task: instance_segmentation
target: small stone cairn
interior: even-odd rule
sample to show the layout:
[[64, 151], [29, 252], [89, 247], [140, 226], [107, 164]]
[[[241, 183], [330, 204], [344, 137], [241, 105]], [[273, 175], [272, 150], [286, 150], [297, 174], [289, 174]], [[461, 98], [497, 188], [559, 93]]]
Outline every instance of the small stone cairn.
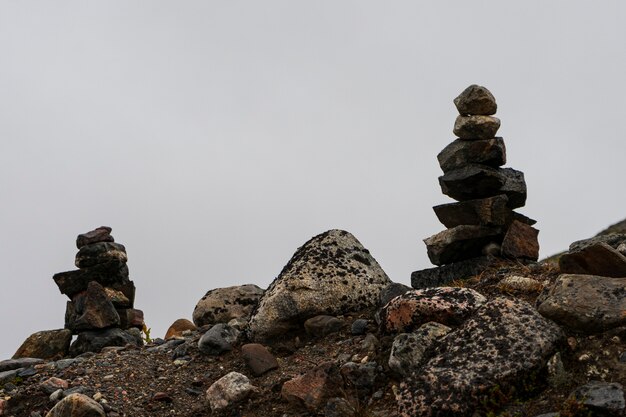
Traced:
[[[75, 342], [69, 352], [79, 354], [83, 350], [98, 350], [107, 345], [118, 345], [126, 339], [131, 341], [132, 337], [110, 337], [112, 332], [125, 333], [120, 331], [134, 328], [142, 329], [144, 325], [143, 312], [134, 308], [135, 286], [129, 278], [126, 249], [123, 245], [114, 242], [110, 227], [103, 226], [77, 236], [76, 245], [79, 250], [75, 259], [75, 265], [80, 269], [55, 274], [53, 278], [61, 292], [71, 298], [67, 303], [65, 318], [65, 328], [78, 335], [79, 343]], [[88, 342], [96, 339], [100, 341], [95, 344]], [[137, 339], [137, 329], [133, 333]]]
[[455, 122], [453, 132], [459, 137], [443, 149], [437, 156], [440, 166], [444, 173], [439, 179], [442, 192], [459, 202], [433, 206], [436, 215], [447, 229], [424, 240], [429, 258], [433, 264], [445, 267], [413, 272], [412, 285], [416, 288], [441, 285], [448, 281], [473, 275], [488, 262], [488, 256], [493, 256], [512, 259], [537, 260], [539, 247], [537, 239], [538, 231], [532, 227], [535, 221], [512, 210], [525, 205], [527, 191], [523, 173], [511, 168], [501, 168], [506, 162], [506, 151], [503, 138], [495, 136], [501, 121], [493, 116], [497, 109], [495, 98], [484, 86], [471, 85], [453, 101], [460, 113]]

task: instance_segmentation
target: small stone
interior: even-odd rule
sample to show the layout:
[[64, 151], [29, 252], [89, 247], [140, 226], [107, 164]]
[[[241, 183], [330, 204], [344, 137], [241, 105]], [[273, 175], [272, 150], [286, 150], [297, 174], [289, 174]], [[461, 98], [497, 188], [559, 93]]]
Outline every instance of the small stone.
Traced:
[[46, 417], [106, 417], [105, 413], [102, 407], [97, 402], [85, 395], [76, 393], [67, 396], [57, 403], [46, 415]]
[[451, 331], [451, 328], [439, 323], [434, 322], [430, 322], [420, 326], [414, 333], [402, 333], [397, 335], [394, 340], [392, 346], [388, 363], [390, 369], [403, 376], [407, 376], [417, 369], [424, 359], [424, 355], [428, 349], [434, 345], [436, 341]]
[[527, 293], [538, 292], [543, 289], [543, 284], [535, 279], [519, 276], [508, 276], [501, 280], [498, 286], [501, 290], [508, 291], [517, 291]]
[[125, 247], [119, 243], [109, 242], [100, 242], [82, 246], [76, 256], [75, 263], [76, 267], [81, 268], [89, 267], [110, 261], [117, 260], [123, 262], [127, 262], [127, 256]]
[[232, 350], [235, 343], [236, 343], [240, 333], [238, 330], [223, 323], [219, 323], [209, 329], [198, 341], [198, 347], [200, 352], [211, 355], [217, 355]]
[[567, 340], [568, 345], [572, 351], [574, 351], [576, 350], [578, 346], [578, 342], [576, 338], [574, 337], [568, 337]]
[[101, 226], [89, 232], [77, 235], [76, 244], [77, 248], [80, 249], [84, 246], [95, 243], [104, 242], [114, 242], [114, 238], [110, 235], [112, 228], [105, 226]]
[[69, 386], [68, 381], [55, 377], [51, 377], [39, 384], [39, 388], [45, 393], [49, 395], [53, 393], [59, 389], [66, 390]]
[[334, 316], [324, 315], [319, 315], [309, 319], [305, 321], [304, 325], [306, 332], [309, 336], [320, 338], [332, 333], [335, 333], [341, 330], [344, 325], [343, 321]]
[[361, 335], [366, 333], [368, 325], [368, 320], [364, 319], [357, 319], [352, 323], [351, 330], [352, 335]]
[[49, 399], [50, 401], [55, 403], [59, 401], [63, 398], [64, 394], [64, 390], [63, 389], [59, 389], [50, 394]]
[[259, 389], [252, 385], [249, 380], [245, 375], [235, 372], [230, 372], [218, 380], [209, 387], [206, 393], [206, 397], [209, 402], [212, 411], [218, 411], [229, 407], [234, 404], [242, 401], [249, 397], [252, 393], [257, 392]]
[[183, 337], [183, 332], [187, 330], [196, 330], [196, 326], [192, 322], [187, 319], [182, 318], [175, 321], [168, 329], [165, 335], [164, 340], [170, 340], [170, 339]]
[[611, 415], [621, 415], [626, 407], [622, 385], [618, 383], [610, 383], [598, 381], [592, 381], [574, 391], [573, 396], [591, 410], [601, 413], [608, 413]]
[[360, 352], [371, 355], [375, 355], [378, 349], [379, 342], [375, 335], [371, 333], [368, 333], [362, 342], [360, 348]]
[[302, 375], [285, 382], [282, 387], [281, 394], [282, 398], [295, 405], [300, 406], [304, 405], [309, 411], [314, 412], [319, 411], [325, 404], [328, 399], [334, 397], [343, 387], [343, 380], [336, 365], [332, 362], [327, 362], [316, 367]]
[[241, 349], [242, 356], [246, 364], [255, 376], [259, 376], [273, 369], [277, 369], [279, 365], [275, 357], [270, 353], [266, 347], [260, 344], [251, 343], [253, 344], [247, 344], [242, 346]]
[[469, 164], [480, 164], [496, 168], [506, 164], [506, 150], [504, 141], [500, 136], [488, 139], [472, 140], [457, 139], [453, 141], [442, 150], [437, 156], [440, 166], [444, 173], [453, 170], [461, 168]]
[[468, 87], [458, 96], [454, 99], [454, 103], [461, 115], [492, 115], [496, 113], [497, 109], [497, 105], [494, 97], [490, 91], [485, 87], [473, 84]]
[[565, 385], [570, 381], [570, 376], [565, 370], [564, 365], [562, 361], [560, 352], [558, 352], [549, 359], [547, 363], [548, 377], [548, 382], [553, 388], [557, 388]]
[[169, 403], [172, 403], [173, 401], [172, 397], [167, 393], [165, 392], [157, 392], [152, 396], [151, 400], [154, 401]]
[[344, 379], [350, 386], [355, 388], [358, 390], [369, 390], [374, 387], [377, 378], [379, 374], [379, 366], [374, 362], [365, 362], [358, 364], [353, 362], [349, 362], [341, 366], [340, 372]]
[[25, 358], [55, 359], [61, 357], [66, 356], [69, 348], [72, 336], [71, 331], [64, 329], [58, 330], [50, 330], [37, 332], [28, 337], [21, 345], [13, 356], [13, 359]]
[[98, 402], [103, 399], [103, 396], [101, 392], [96, 392], [93, 396], [92, 398], [96, 401], [98, 401]]
[[453, 133], [463, 140], [487, 139], [494, 138], [500, 126], [500, 120], [497, 118], [492, 116], [476, 115], [467, 116], [459, 115], [456, 119], [454, 126]]

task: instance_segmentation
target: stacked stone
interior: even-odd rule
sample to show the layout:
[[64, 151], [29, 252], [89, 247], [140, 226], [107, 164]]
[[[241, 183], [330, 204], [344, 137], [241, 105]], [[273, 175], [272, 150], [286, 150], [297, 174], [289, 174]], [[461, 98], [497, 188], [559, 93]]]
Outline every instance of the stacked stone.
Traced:
[[443, 149], [437, 156], [440, 166], [444, 173], [439, 179], [442, 192], [459, 202], [437, 206], [433, 208], [438, 218], [448, 229], [425, 240], [429, 258], [434, 265], [445, 265], [487, 255], [516, 259], [537, 260], [539, 247], [537, 240], [538, 231], [532, 227], [535, 221], [512, 210], [525, 205], [527, 191], [523, 173], [511, 168], [501, 168], [506, 162], [506, 150], [503, 138], [495, 136], [501, 121], [493, 116], [497, 109], [495, 98], [484, 86], [470, 85], [454, 101], [459, 113], [454, 125], [454, 134], [459, 137]]
[[[65, 328], [71, 330], [72, 334], [79, 334], [78, 340], [83, 347], [77, 350], [71, 348], [69, 352], [83, 353], [79, 350], [92, 350], [89, 340], [96, 339], [102, 340], [107, 339], [111, 345], [119, 343], [120, 336], [117, 341], [110, 337], [114, 333], [112, 329], [125, 330], [133, 328], [142, 329], [144, 323], [142, 310], [134, 309], [135, 287], [129, 276], [125, 246], [114, 242], [110, 227], [103, 226], [86, 233], [78, 235], [76, 245], [79, 250], [75, 259], [75, 265], [80, 269], [56, 274], [52, 277], [62, 293], [69, 297], [65, 317]], [[137, 340], [136, 332], [131, 332]]]

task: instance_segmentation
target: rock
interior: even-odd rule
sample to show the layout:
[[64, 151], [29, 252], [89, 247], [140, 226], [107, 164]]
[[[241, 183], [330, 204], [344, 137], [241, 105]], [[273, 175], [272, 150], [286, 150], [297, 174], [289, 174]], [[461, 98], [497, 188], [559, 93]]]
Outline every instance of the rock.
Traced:
[[515, 259], [526, 259], [536, 261], [539, 255], [539, 250], [538, 235], [539, 231], [531, 226], [530, 226], [516, 220], [512, 222], [507, 231], [502, 242], [501, 247], [502, 256]]
[[241, 353], [246, 364], [251, 370], [254, 376], [259, 376], [264, 374], [273, 369], [277, 369], [279, 365], [275, 357], [270, 353], [266, 347], [260, 344], [252, 343], [241, 346]]
[[151, 401], [155, 401], [168, 403], [172, 403], [173, 401], [172, 397], [166, 392], [157, 392], [151, 396]]
[[411, 277], [411, 284], [414, 289], [418, 289], [443, 286], [455, 280], [465, 279], [479, 274], [494, 263], [496, 259], [490, 256], [483, 256], [452, 263], [438, 267], [421, 270], [412, 272]]
[[507, 276], [501, 280], [498, 286], [501, 290], [508, 291], [517, 291], [525, 293], [529, 293], [541, 291], [543, 288], [543, 284], [536, 280], [531, 278], [519, 276]]
[[252, 385], [249, 380], [245, 375], [235, 372], [230, 372], [218, 380], [209, 387], [206, 393], [206, 397], [209, 402], [212, 411], [215, 412], [229, 407], [248, 398], [253, 393], [259, 389]]
[[360, 363], [348, 362], [340, 367], [340, 372], [349, 387], [352, 387], [359, 391], [369, 391], [375, 386], [376, 380], [382, 372], [382, 368], [375, 362]]
[[448, 228], [453, 228], [460, 225], [504, 226], [512, 222], [513, 211], [507, 207], [508, 199], [507, 195], [497, 195], [497, 196], [455, 203], [439, 205], [433, 208], [440, 222]]
[[336, 365], [332, 362], [327, 362], [316, 367], [302, 375], [285, 382], [282, 387], [281, 394], [282, 398], [295, 405], [300, 406], [304, 405], [309, 411], [314, 412], [320, 410], [328, 399], [337, 396], [335, 395], [343, 389], [343, 380]]
[[445, 147], [437, 156], [440, 166], [444, 173], [461, 168], [470, 164], [480, 164], [496, 168], [506, 164], [506, 150], [504, 140], [499, 136], [494, 138], [475, 140], [469, 140], [459, 139], [455, 140]]
[[144, 316], [143, 311], [136, 309], [118, 309], [116, 310], [120, 318], [120, 328], [125, 329], [132, 329], [130, 328], [142, 329], [144, 325]]
[[16, 369], [30, 367], [44, 362], [44, 360], [39, 358], [22, 357], [22, 358], [4, 360], [0, 361], [0, 372], [3, 372]]
[[93, 281], [88, 284], [87, 290], [74, 296], [72, 301], [67, 303], [65, 318], [65, 327], [70, 330], [75, 334], [83, 330], [101, 329], [113, 326], [118, 326], [120, 323], [120, 317], [103, 288], [98, 282]]
[[125, 247], [119, 243], [109, 242], [100, 242], [82, 246], [76, 256], [75, 265], [79, 268], [91, 267], [92, 266], [110, 261], [117, 260], [123, 262], [127, 262], [127, 256]]
[[626, 317], [624, 313], [626, 309], [626, 278], [610, 278], [587, 275], [565, 274], [559, 276], [553, 286], [538, 301], [538, 310], [542, 315], [574, 330], [592, 333], [601, 332], [612, 328], [626, 325]]
[[606, 244], [615, 249], [622, 244], [626, 242], [626, 233], [609, 233], [607, 234], [602, 234], [594, 237], [573, 242], [569, 247], [569, 252], [577, 252], [586, 248], [597, 244], [602, 243]]
[[126, 295], [122, 291], [108, 287], [104, 287], [104, 291], [108, 300], [112, 303], [115, 308], [131, 308], [132, 304]]
[[479, 307], [485, 303], [486, 299], [483, 295], [469, 288], [449, 287], [439, 287], [411, 291], [394, 299], [380, 311], [381, 323], [381, 330], [387, 333], [403, 333], [413, 331], [425, 323], [433, 321], [443, 324], [454, 325], [460, 324]]
[[236, 286], [214, 289], [209, 291], [200, 299], [195, 308], [193, 314], [193, 322], [199, 327], [210, 324], [227, 323], [231, 320], [241, 318], [248, 319], [253, 309], [265, 291], [256, 285], [248, 284], [246, 285]]
[[458, 201], [463, 201], [490, 197], [502, 194], [507, 195], [508, 199], [507, 204], [509, 208], [514, 208], [521, 207], [525, 204], [526, 196], [526, 186], [523, 173], [509, 168], [493, 168], [481, 165], [474, 164], [450, 171], [439, 177], [439, 182], [443, 193]]
[[412, 288], [403, 284], [393, 282], [388, 285], [382, 289], [379, 295], [379, 301], [378, 306], [381, 307], [385, 305], [394, 298], [407, 292], [408, 291], [412, 290]]
[[559, 266], [561, 273], [595, 275], [609, 277], [626, 277], [626, 257], [606, 243], [596, 243], [570, 252], [562, 255], [559, 259]]
[[431, 262], [436, 265], [443, 265], [481, 256], [484, 247], [490, 243], [498, 243], [502, 241], [502, 233], [501, 228], [488, 226], [461, 225], [450, 229], [445, 230], [424, 240], [427, 248], [427, 253]]
[[303, 320], [320, 314], [339, 315], [359, 311], [376, 306], [380, 291], [391, 282], [387, 276], [376, 261], [354, 236], [347, 232], [339, 230], [332, 230], [314, 237], [297, 250], [293, 257], [263, 295], [255, 312], [250, 319], [249, 334], [251, 340], [261, 341], [284, 335], [288, 331], [301, 328]]
[[240, 333], [238, 330], [223, 323], [219, 323], [210, 328], [198, 341], [198, 347], [200, 352], [211, 355], [217, 355], [232, 350], [235, 343], [236, 343]]
[[393, 342], [388, 363], [390, 369], [404, 377], [408, 376], [417, 369], [424, 359], [424, 355], [428, 349], [432, 348], [436, 341], [451, 331], [450, 327], [434, 322], [430, 322], [422, 325], [413, 333], [401, 333], [396, 336]]
[[367, 331], [369, 321], [365, 319], [357, 319], [352, 323], [351, 328], [351, 334], [354, 335], [362, 335], [366, 333]]
[[70, 299], [76, 294], [86, 290], [89, 282], [95, 281], [106, 287], [110, 287], [121, 291], [129, 300], [132, 306], [134, 299], [134, 287], [129, 279], [129, 270], [124, 261], [114, 260], [82, 269], [58, 273], [52, 277], [59, 288], [62, 294], [66, 294]]
[[360, 347], [360, 353], [367, 355], [371, 355], [371, 356], [375, 355], [377, 351], [379, 346], [379, 342], [375, 335], [371, 333], [368, 333], [363, 340]]
[[622, 243], [615, 249], [623, 255], [626, 256], [626, 243]]
[[140, 335], [129, 330], [124, 330], [117, 328], [108, 328], [110, 329], [87, 331], [79, 333], [77, 339], [70, 345], [69, 353], [72, 357], [87, 352], [100, 352], [104, 347], [111, 346], [125, 346], [128, 344], [139, 346], [144, 345]]
[[7, 407], [7, 401], [3, 399], [0, 399], [0, 416], [4, 415]]
[[604, 413], [615, 416], [622, 416], [626, 405], [622, 385], [618, 383], [610, 383], [599, 381], [591, 381], [573, 392], [573, 397], [580, 401], [589, 409], [595, 413]]
[[45, 393], [49, 395], [60, 389], [64, 390], [69, 387], [68, 381], [56, 377], [52, 377], [47, 379], [39, 384], [39, 388]]
[[500, 120], [497, 118], [492, 116], [476, 115], [467, 116], [459, 115], [455, 121], [453, 132], [456, 135], [460, 138], [465, 140], [486, 139], [494, 138], [500, 126]]
[[19, 372], [26, 368], [20, 368], [16, 369], [10, 370], [0, 372], [0, 385], [3, 385], [14, 380], [18, 375]]
[[112, 228], [105, 226], [101, 226], [91, 231], [77, 236], [76, 243], [77, 248], [80, 249], [84, 246], [96, 243], [105, 242], [114, 242], [114, 238], [110, 235]]
[[556, 352], [549, 360], [547, 363], [548, 381], [549, 385], [554, 388], [558, 388], [567, 384], [571, 381], [571, 375], [565, 371], [564, 365], [562, 361], [560, 352]]
[[175, 321], [168, 329], [164, 338], [166, 340], [183, 337], [183, 332], [190, 330], [196, 330], [196, 326], [190, 321], [186, 319], [182, 318]]
[[496, 113], [497, 109], [497, 105], [494, 97], [487, 88], [474, 84], [466, 88], [459, 96], [454, 99], [454, 103], [461, 115], [492, 115]]
[[336, 397], [328, 400], [324, 408], [324, 417], [354, 417], [355, 413], [355, 408], [344, 398]]
[[76, 393], [67, 396], [55, 405], [46, 415], [46, 417], [107, 417], [101, 405], [94, 400], [83, 394]]
[[13, 359], [26, 358], [54, 359], [67, 355], [72, 336], [71, 331], [63, 329], [51, 330], [37, 332], [28, 337], [21, 345], [13, 356]]
[[333, 316], [323, 315], [319, 315], [309, 319], [305, 321], [304, 325], [306, 332], [309, 336], [316, 337], [323, 337], [329, 334], [339, 332], [344, 325], [343, 321]]
[[401, 383], [397, 397], [400, 415], [404, 417], [415, 416], [431, 417], [438, 416], [470, 416], [481, 404], [481, 400], [497, 387], [504, 393], [512, 385], [522, 382], [544, 366], [547, 360], [554, 352], [563, 335], [558, 326], [542, 317], [526, 302], [516, 299], [496, 298], [484, 304], [459, 329], [448, 334], [438, 346], [434, 356], [425, 363], [423, 367]]

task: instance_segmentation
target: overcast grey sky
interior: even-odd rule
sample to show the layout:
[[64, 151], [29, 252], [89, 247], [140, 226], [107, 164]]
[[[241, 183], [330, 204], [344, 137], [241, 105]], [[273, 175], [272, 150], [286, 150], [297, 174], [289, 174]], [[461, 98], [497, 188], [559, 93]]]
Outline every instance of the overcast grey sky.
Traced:
[[85, 1], [0, 2], [0, 280], [1, 359], [10, 356], [31, 332], [63, 327], [66, 297], [60, 294], [51, 278], [54, 273], [74, 269], [75, 235], [101, 225], [112, 226], [115, 239], [127, 247], [131, 276], [137, 287], [136, 307], [143, 309], [153, 336], [162, 336], [173, 320], [190, 316], [197, 301], [208, 289], [250, 282], [266, 288], [302, 242], [332, 227], [349, 230], [368, 248], [393, 280], [408, 284], [411, 271], [430, 266], [422, 239], [444, 229], [430, 207], [452, 201], [440, 193], [436, 154], [453, 139], [452, 126], [457, 113], [451, 100], [472, 82], [484, 85], [495, 95], [508, 152], [508, 165], [525, 173], [530, 196], [522, 212], [538, 220], [541, 256], [548, 256], [626, 216], [623, 122], [626, 110], [626, 4], [622, 1], [462, 1], [428, 2], [404, 1]]

